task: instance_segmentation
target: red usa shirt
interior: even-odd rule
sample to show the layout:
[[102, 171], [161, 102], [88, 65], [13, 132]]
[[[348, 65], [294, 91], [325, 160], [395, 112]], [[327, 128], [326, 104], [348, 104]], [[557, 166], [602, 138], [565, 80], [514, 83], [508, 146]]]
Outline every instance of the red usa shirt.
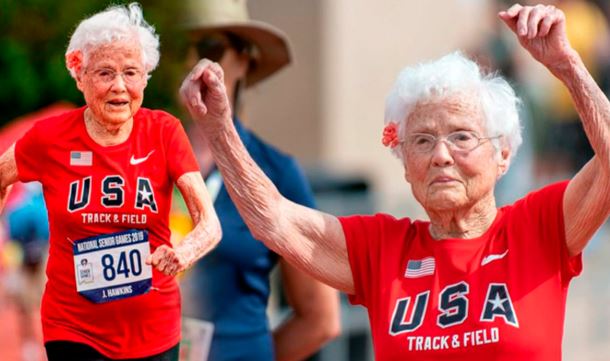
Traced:
[[157, 354], [177, 344], [180, 338], [180, 295], [175, 279], [153, 270], [152, 289], [147, 294], [101, 304], [92, 303], [76, 292], [75, 274], [72, 247], [75, 240], [131, 229], [144, 229], [148, 231], [151, 253], [162, 244], [170, 245], [170, 233], [168, 221], [173, 186], [177, 179], [186, 172], [198, 171], [198, 166], [187, 137], [179, 121], [168, 113], [141, 108], [135, 115], [132, 132], [127, 140], [121, 144], [104, 147], [93, 141], [86, 131], [83, 117], [84, 107], [39, 122], [16, 143], [15, 152], [19, 181], [41, 181], [49, 214], [50, 246], [47, 274], [48, 280], [42, 300], [42, 322], [45, 341], [64, 340], [84, 343], [113, 358], [137, 358]]
[[412, 221], [408, 218], [397, 220], [387, 215], [340, 217], [345, 234], [355, 290], [349, 301], [365, 306], [368, 310], [374, 345], [377, 360], [515, 360], [560, 361], [567, 288], [571, 279], [582, 271], [581, 256], [569, 257], [565, 243], [562, 201], [567, 182], [561, 182], [532, 193], [512, 205], [499, 209], [496, 219], [486, 233], [476, 239], [431, 239], [428, 222]]

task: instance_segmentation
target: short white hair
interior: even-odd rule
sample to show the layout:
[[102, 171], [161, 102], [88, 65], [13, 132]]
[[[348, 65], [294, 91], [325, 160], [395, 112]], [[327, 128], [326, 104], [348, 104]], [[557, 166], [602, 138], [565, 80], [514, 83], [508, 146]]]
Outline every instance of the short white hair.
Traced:
[[[121, 5], [110, 6], [105, 10], [81, 21], [72, 35], [65, 55], [77, 50], [81, 51], [83, 55], [83, 63], [86, 64], [88, 52], [95, 47], [117, 41], [134, 39], [138, 41], [141, 48], [142, 62], [147, 73], [155, 69], [158, 64], [160, 56], [159, 49], [159, 38], [155, 31], [154, 27], [147, 23], [143, 17], [141, 5], [134, 2], [127, 6]], [[68, 67], [72, 77], [76, 78], [75, 69]]]
[[[459, 52], [454, 52], [436, 60], [405, 68], [400, 72], [394, 85], [386, 99], [384, 123], [395, 122], [398, 126], [398, 138], [403, 141], [407, 121], [417, 104], [429, 100], [467, 93], [478, 97], [485, 117], [485, 129], [488, 136], [503, 136], [505, 146], [509, 147], [512, 159], [522, 142], [520, 121], [518, 108], [520, 101], [513, 89], [507, 81], [496, 73], [484, 74], [475, 62], [467, 58]], [[391, 152], [402, 160], [402, 152], [400, 147], [394, 147]], [[493, 145], [500, 151], [500, 141], [493, 140]]]

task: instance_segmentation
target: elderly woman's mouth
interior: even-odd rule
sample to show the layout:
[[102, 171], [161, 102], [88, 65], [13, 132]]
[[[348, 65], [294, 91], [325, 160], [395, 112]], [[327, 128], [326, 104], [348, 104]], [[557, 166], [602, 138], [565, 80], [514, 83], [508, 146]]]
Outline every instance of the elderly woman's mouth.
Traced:
[[129, 102], [126, 100], [111, 100], [106, 103], [112, 106], [123, 106], [128, 104]]
[[430, 184], [432, 185], [437, 184], [442, 184], [440, 185], [447, 184], [456, 182], [458, 181], [454, 178], [445, 176], [441, 176], [434, 178]]

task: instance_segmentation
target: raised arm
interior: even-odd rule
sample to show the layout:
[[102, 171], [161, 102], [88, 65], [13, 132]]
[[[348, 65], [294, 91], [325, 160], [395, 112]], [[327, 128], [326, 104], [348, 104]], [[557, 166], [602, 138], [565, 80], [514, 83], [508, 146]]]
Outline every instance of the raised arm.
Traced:
[[221, 239], [221, 227], [200, 172], [188, 172], [179, 177], [176, 183], [185, 201], [194, 225], [193, 230], [187, 234], [180, 244], [174, 248], [163, 245], [157, 248], [147, 261], [160, 271], [172, 276], [188, 268], [195, 262], [215, 247]]
[[10, 188], [10, 186], [18, 180], [18, 174], [14, 151], [15, 145], [13, 144], [0, 158], [0, 213], [4, 208], [5, 204]]
[[255, 163], [245, 149], [233, 125], [230, 108], [223, 81], [223, 72], [219, 65], [204, 59], [198, 63], [184, 81], [180, 90], [181, 96], [192, 117], [198, 124], [209, 142], [216, 163], [222, 173], [229, 194], [254, 237], [264, 242], [266, 246], [275, 251], [296, 267], [304, 271], [313, 277], [333, 287], [349, 293], [353, 293], [353, 281], [345, 243], [345, 237], [339, 221], [336, 217], [304, 207], [285, 199]]
[[610, 215], [610, 103], [585, 67], [580, 57], [570, 45], [566, 33], [566, 20], [562, 11], [552, 6], [544, 6], [524, 7], [520, 5], [514, 5], [508, 11], [498, 13], [500, 17], [518, 37], [520, 43], [535, 59], [541, 63], [568, 88], [577, 110], [590, 143], [595, 153], [594, 157], [571, 179], [564, 196], [563, 206], [567, 247], [572, 256], [580, 253], [593, 235]]

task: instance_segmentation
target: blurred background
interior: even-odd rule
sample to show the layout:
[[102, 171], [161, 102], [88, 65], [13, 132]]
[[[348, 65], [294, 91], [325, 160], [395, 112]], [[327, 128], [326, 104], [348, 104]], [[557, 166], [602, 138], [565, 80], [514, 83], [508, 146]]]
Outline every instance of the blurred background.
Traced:
[[[384, 212], [400, 217], [425, 218], [403, 178], [402, 165], [381, 145], [384, 99], [401, 68], [436, 58], [459, 48], [476, 59], [486, 68], [499, 71], [513, 83], [523, 102], [524, 143], [510, 169], [497, 188], [499, 204], [506, 204], [551, 181], [568, 178], [592, 155], [566, 93], [544, 68], [534, 63], [502, 26], [495, 13], [511, 4], [495, 0], [330, 0], [249, 0], [250, 15], [285, 30], [291, 40], [296, 61], [293, 65], [245, 93], [248, 106], [240, 115], [263, 138], [299, 159], [312, 183], [319, 208], [337, 215]], [[84, 103], [64, 65], [64, 54], [71, 31], [82, 18], [105, 8], [110, 2], [98, 0], [79, 2], [64, 0], [0, 0], [0, 148], [5, 149], [39, 116]], [[0, 246], [0, 360], [42, 360], [36, 341], [40, 342], [37, 295], [41, 292], [40, 270], [44, 261], [44, 237], [34, 233], [26, 239], [11, 239], [7, 220]], [[583, 274], [573, 281], [569, 295], [564, 341], [564, 360], [610, 360], [610, 227], [607, 223], [585, 250]], [[161, 60], [146, 89], [144, 107], [163, 109], [187, 120], [177, 101], [177, 89], [187, 70], [184, 62], [188, 39], [175, 24], [181, 9], [171, 1], [141, 1], [146, 19], [155, 26], [161, 37]], [[539, 2], [558, 6], [567, 13], [569, 38], [606, 94], [610, 91], [610, 49], [608, 21], [610, 1], [559, 0]], [[343, 334], [312, 359], [319, 360], [373, 360], [366, 310], [349, 305], [343, 296]], [[273, 323], [278, 323], [286, 312], [280, 289], [276, 290], [269, 310]], [[31, 242], [38, 248], [32, 257]]]

